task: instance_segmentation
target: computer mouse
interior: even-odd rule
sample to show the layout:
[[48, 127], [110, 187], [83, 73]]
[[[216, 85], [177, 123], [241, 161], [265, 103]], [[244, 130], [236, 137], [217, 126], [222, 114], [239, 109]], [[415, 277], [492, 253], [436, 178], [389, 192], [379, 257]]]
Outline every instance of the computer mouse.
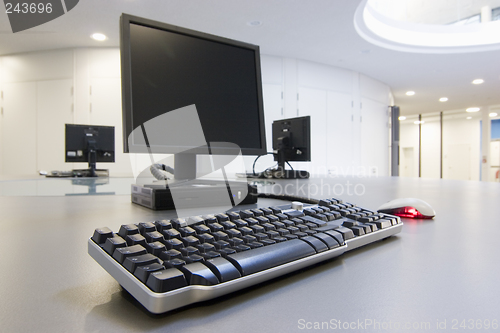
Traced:
[[436, 214], [433, 208], [426, 202], [420, 199], [414, 198], [400, 198], [388, 202], [382, 205], [378, 208], [378, 212], [385, 213], [402, 217], [410, 218], [425, 219], [432, 219]]

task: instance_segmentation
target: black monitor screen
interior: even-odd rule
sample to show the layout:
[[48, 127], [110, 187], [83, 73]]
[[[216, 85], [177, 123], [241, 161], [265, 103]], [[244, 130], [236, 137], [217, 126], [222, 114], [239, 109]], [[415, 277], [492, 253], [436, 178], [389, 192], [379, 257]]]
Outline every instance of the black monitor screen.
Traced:
[[[122, 15], [121, 23], [122, 83], [124, 134], [124, 151], [129, 152], [128, 137], [132, 131], [145, 122], [162, 114], [191, 105], [195, 105], [206, 140], [209, 144], [216, 142], [228, 142], [238, 145], [244, 154], [263, 154], [266, 150], [263, 116], [262, 88], [260, 68], [259, 46], [252, 45], [136, 17]], [[156, 150], [155, 152], [176, 153], [166, 141], [163, 151]]]
[[89, 162], [89, 146], [96, 151], [96, 162], [115, 162], [115, 146], [114, 127], [110, 126], [82, 125], [67, 124], [65, 126], [65, 162]]

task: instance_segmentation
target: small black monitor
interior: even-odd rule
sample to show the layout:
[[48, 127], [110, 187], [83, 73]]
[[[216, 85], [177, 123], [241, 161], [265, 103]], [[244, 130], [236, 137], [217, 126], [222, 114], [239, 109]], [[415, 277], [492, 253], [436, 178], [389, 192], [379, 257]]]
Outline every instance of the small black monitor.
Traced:
[[[121, 18], [120, 41], [122, 84], [123, 136], [124, 152], [155, 153], [175, 154], [175, 178], [183, 179], [177, 172], [193, 166], [176, 166], [182, 155], [206, 154], [206, 150], [202, 149], [178, 136], [165, 133], [148, 133], [147, 122], [175, 110], [188, 110], [188, 106], [195, 106], [206, 143], [211, 151], [223, 155], [237, 154], [236, 147], [245, 155], [260, 155], [266, 153], [266, 146], [259, 47], [254, 45], [125, 14]], [[195, 159], [188, 158], [184, 160], [195, 164]], [[138, 131], [139, 135], [132, 135]], [[143, 149], [147, 145], [149, 150]]]
[[290, 179], [303, 178], [309, 178], [309, 172], [300, 170], [285, 170], [285, 163], [295, 161], [311, 161], [310, 125], [310, 116], [285, 119], [274, 121], [272, 125], [273, 141], [273, 150], [274, 158], [278, 163], [278, 170], [272, 175], [276, 178], [286, 178]]
[[115, 162], [115, 138], [114, 127], [110, 126], [83, 125], [71, 124], [65, 124], [65, 162], [88, 162], [89, 166], [89, 170], [79, 170], [82, 171], [89, 171], [84, 173], [85, 176], [96, 177], [96, 162], [106, 162], [110, 163]]

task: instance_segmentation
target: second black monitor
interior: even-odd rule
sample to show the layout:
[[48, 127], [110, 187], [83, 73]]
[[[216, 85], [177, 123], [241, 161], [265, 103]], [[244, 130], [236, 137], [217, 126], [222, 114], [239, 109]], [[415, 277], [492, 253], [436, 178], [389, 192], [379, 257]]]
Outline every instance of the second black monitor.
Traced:
[[285, 170], [285, 163], [290, 162], [300, 162], [311, 161], [311, 150], [310, 127], [310, 116], [285, 119], [274, 121], [272, 126], [273, 138], [273, 146], [274, 158], [278, 163], [278, 169], [276, 178], [286, 178], [290, 179], [301, 178], [309, 178], [309, 172], [300, 170]]

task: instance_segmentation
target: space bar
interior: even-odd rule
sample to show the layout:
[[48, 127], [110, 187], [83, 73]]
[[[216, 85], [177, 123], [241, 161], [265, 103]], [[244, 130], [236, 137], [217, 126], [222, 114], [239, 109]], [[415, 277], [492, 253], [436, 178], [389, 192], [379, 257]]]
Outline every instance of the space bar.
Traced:
[[315, 254], [317, 252], [307, 243], [298, 239], [294, 239], [288, 241], [233, 254], [226, 257], [240, 272], [244, 276], [277, 266]]

